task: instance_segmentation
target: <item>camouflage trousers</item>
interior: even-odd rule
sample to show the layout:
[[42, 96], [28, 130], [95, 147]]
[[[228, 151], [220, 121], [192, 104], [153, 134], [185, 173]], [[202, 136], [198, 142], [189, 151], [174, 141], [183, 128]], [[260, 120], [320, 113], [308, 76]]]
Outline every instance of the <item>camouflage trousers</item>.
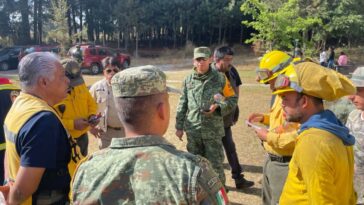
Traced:
[[202, 139], [201, 136], [188, 134], [187, 137], [187, 151], [193, 154], [202, 156], [209, 160], [213, 168], [218, 175], [222, 183], [225, 185], [225, 177], [223, 165], [224, 157], [224, 153], [223, 146], [221, 138], [215, 139]]
[[357, 166], [356, 164], [355, 168], [354, 183], [355, 190], [357, 194], [357, 204], [364, 204], [364, 167], [362, 166]]

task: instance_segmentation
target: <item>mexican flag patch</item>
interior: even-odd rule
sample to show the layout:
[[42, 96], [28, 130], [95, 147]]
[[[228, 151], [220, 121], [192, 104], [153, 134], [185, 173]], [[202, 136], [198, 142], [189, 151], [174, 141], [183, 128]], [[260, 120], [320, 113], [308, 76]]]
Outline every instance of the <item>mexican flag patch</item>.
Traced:
[[219, 205], [227, 205], [228, 203], [228, 199], [225, 189], [222, 187], [216, 194], [216, 196], [215, 194], [218, 204]]

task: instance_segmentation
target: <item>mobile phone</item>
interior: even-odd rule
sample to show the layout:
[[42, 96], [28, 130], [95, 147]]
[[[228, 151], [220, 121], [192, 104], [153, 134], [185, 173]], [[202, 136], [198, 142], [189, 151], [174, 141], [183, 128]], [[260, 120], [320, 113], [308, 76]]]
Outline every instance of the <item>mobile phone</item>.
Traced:
[[88, 121], [88, 123], [93, 124], [99, 119], [103, 116], [100, 114], [99, 115], [95, 115], [91, 117]]
[[245, 120], [245, 123], [249, 126], [255, 129], [261, 129], [263, 128], [259, 126], [252, 123], [247, 120]]

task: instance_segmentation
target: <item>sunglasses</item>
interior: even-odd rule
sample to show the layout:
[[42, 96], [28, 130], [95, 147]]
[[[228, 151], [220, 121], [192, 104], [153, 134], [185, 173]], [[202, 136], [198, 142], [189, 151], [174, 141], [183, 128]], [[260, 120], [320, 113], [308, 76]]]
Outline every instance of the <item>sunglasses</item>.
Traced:
[[107, 74], [108, 72], [108, 74], [112, 72], [116, 73], [119, 72], [119, 69], [106, 69], [107, 70], [105, 70]]

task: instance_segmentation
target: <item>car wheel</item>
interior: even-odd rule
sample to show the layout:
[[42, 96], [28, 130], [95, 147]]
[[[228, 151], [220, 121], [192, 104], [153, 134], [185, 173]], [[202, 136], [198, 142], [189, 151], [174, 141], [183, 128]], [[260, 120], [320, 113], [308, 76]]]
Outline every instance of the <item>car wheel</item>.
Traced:
[[101, 71], [101, 69], [99, 65], [95, 63], [92, 64], [90, 69], [92, 74], [95, 75], [100, 73]]
[[128, 61], [124, 61], [122, 65], [122, 66], [124, 69], [129, 67], [129, 62]]
[[9, 64], [6, 62], [2, 62], [0, 65], [0, 69], [1, 71], [5, 71], [9, 70]]

